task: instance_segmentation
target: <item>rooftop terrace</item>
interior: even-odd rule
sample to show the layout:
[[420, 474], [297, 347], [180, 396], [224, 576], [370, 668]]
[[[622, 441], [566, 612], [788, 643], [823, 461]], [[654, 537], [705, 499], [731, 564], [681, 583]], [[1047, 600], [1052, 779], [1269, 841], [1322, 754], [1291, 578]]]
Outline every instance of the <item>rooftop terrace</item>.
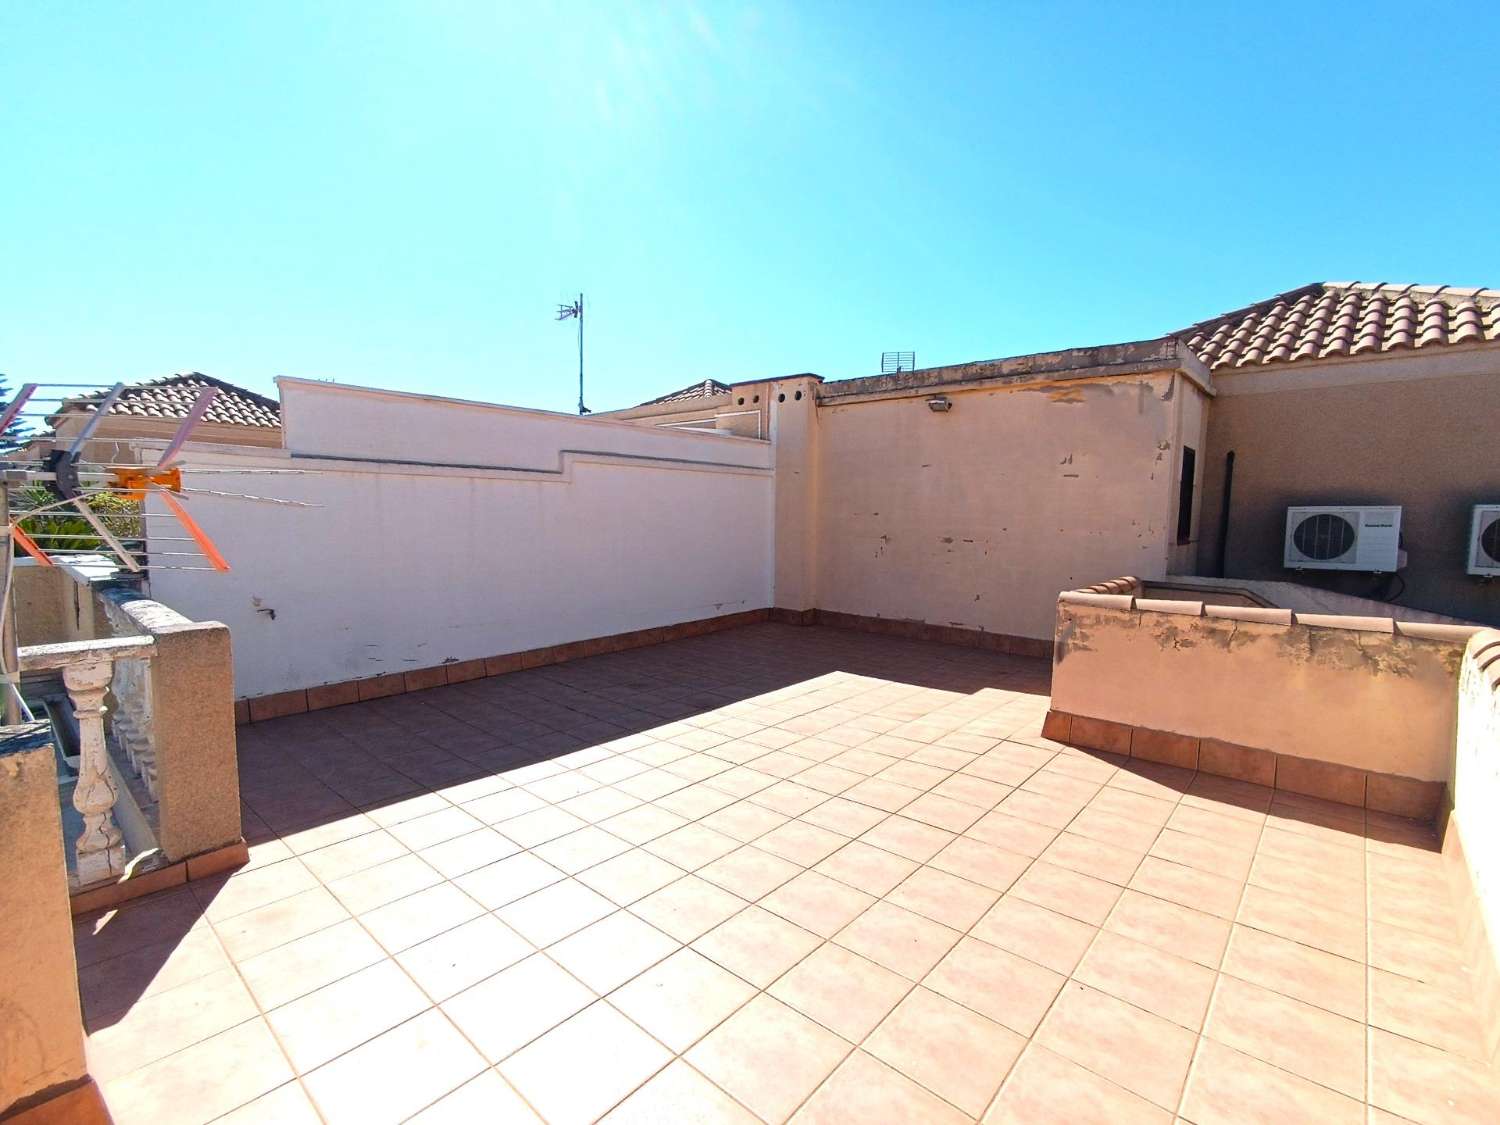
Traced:
[[77, 921], [76, 942], [91, 1067], [116, 1122], [626, 1121], [1496, 1121], [1500, 1116], [1434, 832], [1416, 822], [1176, 768], [1079, 750], [1041, 738], [1051, 669], [1041, 660], [826, 628], [761, 625], [251, 725], [238, 738], [249, 866]]

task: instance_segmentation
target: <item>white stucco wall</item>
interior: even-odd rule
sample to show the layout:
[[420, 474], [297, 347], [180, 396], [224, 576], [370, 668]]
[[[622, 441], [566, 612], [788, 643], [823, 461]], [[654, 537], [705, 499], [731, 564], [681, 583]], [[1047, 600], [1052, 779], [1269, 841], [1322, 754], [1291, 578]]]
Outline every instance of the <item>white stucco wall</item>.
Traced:
[[[191, 495], [188, 505], [233, 567], [230, 573], [161, 570], [152, 575], [152, 595], [193, 619], [223, 621], [233, 632], [237, 695], [243, 697], [414, 669], [770, 606], [773, 541], [772, 452], [765, 442], [332, 385], [282, 380], [288, 450], [265, 453], [199, 447], [187, 459], [192, 468], [291, 468], [298, 475], [191, 475], [188, 485], [312, 502], [310, 509]], [[152, 534], [182, 534], [167, 520], [152, 520]]]

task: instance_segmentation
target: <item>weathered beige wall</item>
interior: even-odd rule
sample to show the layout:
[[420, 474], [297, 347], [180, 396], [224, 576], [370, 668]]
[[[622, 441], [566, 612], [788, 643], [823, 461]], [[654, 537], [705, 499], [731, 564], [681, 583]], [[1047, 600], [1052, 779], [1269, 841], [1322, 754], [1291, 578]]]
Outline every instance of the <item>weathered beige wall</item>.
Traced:
[[0, 1117], [10, 1108], [49, 1089], [81, 1080], [86, 1068], [53, 748], [45, 722], [6, 728], [0, 734]]
[[95, 638], [94, 604], [89, 590], [81, 584], [63, 567], [45, 567], [18, 559], [13, 573], [18, 641], [20, 645], [44, 644]]
[[820, 413], [815, 404], [817, 378], [801, 377], [767, 384], [765, 398], [770, 402], [772, 439], [775, 452], [775, 490], [773, 603], [776, 608], [798, 611], [821, 608], [819, 603], [818, 554], [822, 528]]
[[1460, 914], [1465, 926], [1464, 942], [1474, 974], [1476, 993], [1486, 1020], [1487, 1045], [1493, 1062], [1500, 1053], [1500, 967], [1496, 967], [1500, 944], [1500, 820], [1495, 813], [1500, 807], [1500, 631], [1486, 630], [1473, 636], [1465, 653], [1459, 691], [1456, 750], [1450, 787], [1454, 807], [1448, 830], [1458, 832], [1468, 880], [1457, 880]]
[[1254, 617], [1282, 612], [1235, 607], [1208, 607], [1212, 617], [1124, 608], [1130, 599], [1093, 598], [1099, 605], [1059, 599], [1051, 704], [1057, 711], [1226, 742], [1423, 781], [1447, 781], [1453, 754], [1459, 664], [1468, 630], [1421, 624], [1387, 626], [1384, 632], [1309, 624], [1304, 616], [1290, 624], [1257, 622]]
[[[1397, 357], [1215, 372], [1216, 391], [1209, 420], [1198, 573], [1285, 580], [1293, 574], [1282, 567], [1286, 507], [1305, 504], [1397, 504], [1403, 507], [1403, 539], [1410, 558], [1402, 604], [1489, 624], [1500, 624], [1500, 582], [1484, 583], [1464, 572], [1472, 504], [1500, 502], [1500, 459], [1495, 450], [1495, 434], [1500, 431], [1500, 350], [1486, 345], [1478, 349], [1451, 348], [1434, 355], [1406, 353]], [[1294, 580], [1358, 596], [1384, 596], [1385, 581], [1368, 574], [1304, 571]], [[1222, 512], [1225, 454], [1235, 452], [1227, 551], [1221, 572], [1218, 543]]]
[[816, 421], [819, 449], [817, 605], [824, 610], [896, 618], [1044, 639], [1051, 637], [1057, 592], [1126, 572], [1149, 578], [1165, 575], [1175, 535], [1178, 412], [1187, 382], [1168, 370], [1152, 374], [968, 390], [935, 386], [954, 403], [948, 414], [929, 411], [925, 395], [819, 405]]
[[[1173, 487], [1171, 491], [1169, 571], [1173, 573], [1187, 572], [1195, 568], [1202, 521], [1202, 505], [1208, 419], [1211, 405], [1208, 395], [1192, 381], [1179, 376], [1176, 394], [1180, 397], [1176, 417], [1177, 423], [1172, 452], [1174, 460]], [[1179, 509], [1185, 454], [1187, 448], [1194, 449], [1196, 456], [1192, 493], [1192, 513], [1189, 536], [1186, 540], [1178, 540]]]

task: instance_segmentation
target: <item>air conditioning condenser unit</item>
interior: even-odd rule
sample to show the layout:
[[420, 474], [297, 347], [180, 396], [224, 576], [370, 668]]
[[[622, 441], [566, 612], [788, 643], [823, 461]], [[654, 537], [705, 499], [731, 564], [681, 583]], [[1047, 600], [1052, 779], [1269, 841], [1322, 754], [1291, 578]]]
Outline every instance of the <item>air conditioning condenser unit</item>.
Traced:
[[1473, 509], [1469, 538], [1467, 572], [1472, 575], [1489, 576], [1500, 576], [1500, 504], [1477, 504]]
[[1287, 508], [1284, 547], [1284, 566], [1289, 569], [1311, 569], [1393, 573], [1404, 565], [1399, 546], [1402, 508], [1398, 506], [1303, 506]]

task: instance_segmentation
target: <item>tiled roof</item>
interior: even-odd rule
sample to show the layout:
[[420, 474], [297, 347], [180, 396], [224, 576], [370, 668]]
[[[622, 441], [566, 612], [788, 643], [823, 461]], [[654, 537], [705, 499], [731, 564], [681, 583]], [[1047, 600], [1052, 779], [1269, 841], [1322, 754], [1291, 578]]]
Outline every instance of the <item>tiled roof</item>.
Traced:
[[[168, 419], [184, 419], [201, 389], [210, 386], [220, 389], [205, 415], [206, 421], [224, 424], [272, 428], [281, 426], [278, 401], [212, 377], [193, 372], [127, 386], [110, 411], [111, 416], [121, 415]], [[87, 409], [95, 399], [78, 399], [63, 404], [63, 410]]]
[[730, 393], [731, 386], [713, 379], [706, 379], [702, 381], [639, 404], [641, 406], [654, 405], [714, 396]]
[[1217, 316], [1176, 333], [1210, 369], [1242, 367], [1489, 341], [1500, 341], [1500, 290], [1355, 282], [1324, 282], [1304, 286], [1242, 309]]

